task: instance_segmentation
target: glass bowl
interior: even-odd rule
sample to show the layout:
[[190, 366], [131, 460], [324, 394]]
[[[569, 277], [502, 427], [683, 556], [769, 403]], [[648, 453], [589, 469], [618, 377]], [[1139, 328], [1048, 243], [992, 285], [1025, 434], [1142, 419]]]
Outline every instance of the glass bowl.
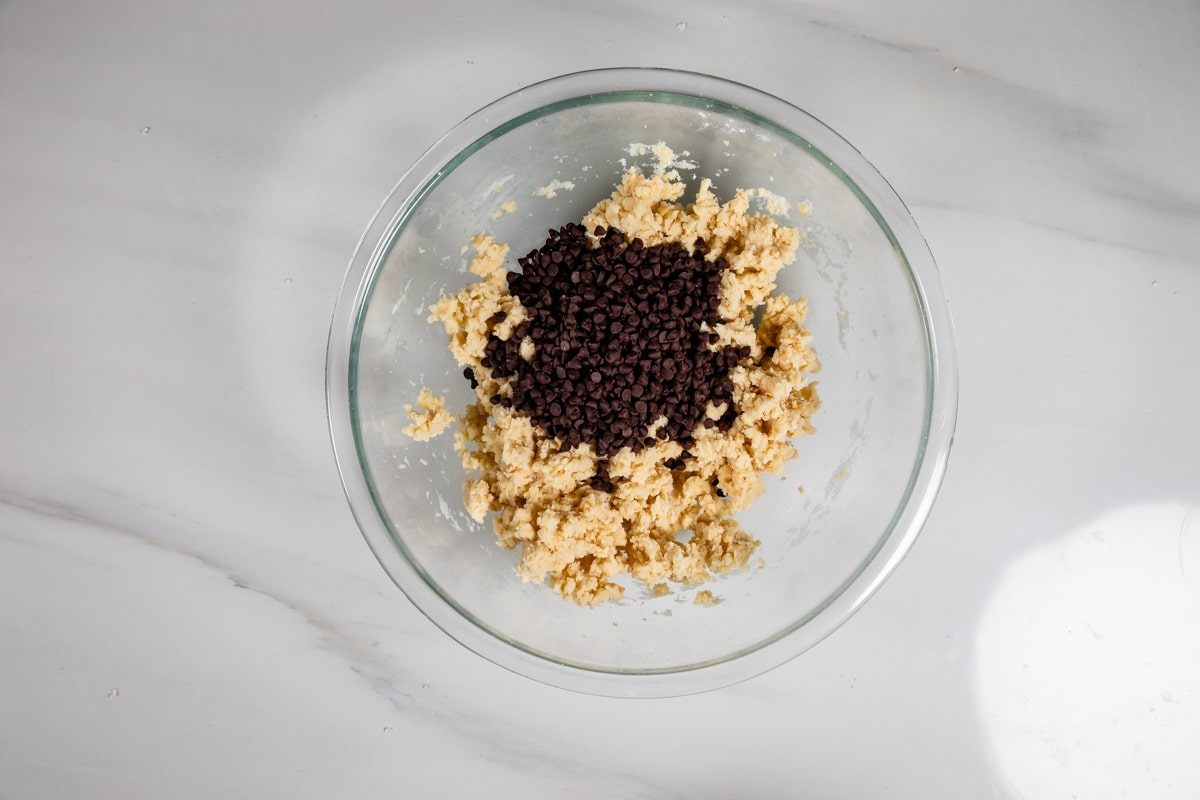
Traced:
[[[906, 555], [930, 510], [947, 464], [956, 413], [957, 383], [950, 317], [931, 254], [904, 204], [878, 172], [848, 143], [809, 114], [752, 88], [699, 74], [656, 69], [607, 69], [571, 74], [534, 85], [498, 100], [467, 118], [428, 150], [405, 174], [369, 225], [351, 262], [333, 316], [327, 358], [328, 413], [335, 453], [352, 512], [380, 563], [408, 598], [439, 627], [466, 647], [504, 667], [551, 685], [612, 696], [667, 696], [711, 689], [757, 675], [799, 654], [832, 632], [865, 602]], [[464, 248], [475, 233], [486, 230], [510, 245], [509, 261], [543, 244], [548, 229], [579, 221], [594, 204], [612, 192], [627, 164], [654, 165], [654, 156], [629, 145], [661, 142], [696, 167], [681, 171], [691, 190], [706, 176], [723, 202], [738, 188], [764, 188], [787, 200], [785, 219], [804, 233], [798, 260], [779, 273], [779, 290], [810, 300], [809, 328], [822, 363], [815, 434], [795, 441], [800, 453], [781, 475], [766, 475], [767, 492], [736, 518], [762, 542], [750, 570], [725, 574], [708, 587], [721, 602], [711, 607], [693, 603], [696, 586], [660, 598], [635, 583], [623, 599], [593, 608], [576, 607], [544, 585], [523, 583], [513, 574], [518, 555], [497, 545], [489, 523], [477, 524], [464, 511], [463, 474], [450, 432], [423, 444], [400, 433], [420, 388], [428, 386], [459, 415], [474, 398], [448, 350], [442, 325], [427, 323], [428, 305], [472, 280]]]

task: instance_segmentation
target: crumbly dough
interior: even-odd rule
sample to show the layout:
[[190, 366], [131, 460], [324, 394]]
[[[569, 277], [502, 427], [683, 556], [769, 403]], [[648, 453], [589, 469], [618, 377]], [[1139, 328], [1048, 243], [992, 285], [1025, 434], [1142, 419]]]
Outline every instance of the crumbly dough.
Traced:
[[494, 221], [498, 221], [500, 219], [506, 214], [511, 214], [516, 212], [518, 207], [515, 201], [509, 200], [502, 203], [498, 209], [490, 214], [490, 218]]
[[720, 601], [714, 596], [710, 590], [699, 590], [695, 595], [693, 602], [695, 605], [706, 606], [712, 606], [717, 605]]
[[405, 411], [410, 420], [410, 424], [402, 428], [402, 432], [417, 441], [427, 441], [443, 432], [454, 420], [454, 416], [446, 409], [444, 397], [434, 396], [429, 388], [423, 388], [419, 394], [417, 402], [420, 410], [414, 409], [413, 405], [405, 405]]
[[788, 200], [764, 187], [754, 190], [754, 195], [761, 200], [767, 213], [776, 216], [789, 217], [791, 208]]
[[[481, 233], [471, 241], [476, 253], [469, 269], [482, 278], [432, 305], [430, 320], [443, 323], [452, 355], [477, 376], [477, 402], [468, 407], [455, 436], [455, 447], [469, 476], [464, 486], [465, 508], [480, 523], [491, 513], [500, 545], [521, 550], [516, 572], [522, 580], [547, 583], [564, 598], [589, 606], [620, 597], [625, 589], [613, 580], [627, 573], [648, 586], [656, 597], [666, 591], [665, 581], [695, 584], [711, 580], [714, 574], [745, 567], [759, 542], [731, 517], [763, 493], [762, 472], [777, 472], [797, 453], [790, 440], [813, 431], [810, 418], [820, 405], [811, 374], [820, 368], [804, 323], [807, 301], [774, 294], [776, 273], [794, 259], [800, 238], [794, 228], [780, 226], [768, 216], [749, 214], [749, 192], [739, 191], [722, 206], [704, 179], [692, 204], [680, 203], [685, 187], [675, 170], [647, 176], [631, 167], [612, 196], [598, 204], [583, 220], [584, 228], [612, 227], [649, 245], [677, 242], [690, 249], [697, 238], [705, 239], [708, 259], [725, 258], [728, 264], [722, 284], [716, 347], [748, 345], [752, 355], [729, 373], [739, 414], [730, 430], [697, 427], [686, 468], [674, 472], [662, 462], [681, 456], [681, 444], [665, 440], [636, 454], [626, 447], [610, 458], [606, 469], [616, 488], [611, 494], [589, 486], [598, 459], [590, 443], [560, 453], [558, 443], [516, 410], [488, 402], [493, 395], [512, 396], [508, 380], [495, 380], [480, 363], [490, 334], [506, 340], [527, 316], [519, 300], [508, 292], [504, 262], [508, 247]], [[716, 421], [726, 408], [710, 404], [706, 415]], [[533, 341], [526, 341], [521, 355], [531, 358]], [[660, 418], [648, 434], [667, 421]], [[753, 316], [762, 307], [757, 328]]]
[[575, 188], [575, 184], [570, 181], [562, 181], [555, 179], [549, 183], [535, 190], [535, 195], [543, 198], [550, 199], [556, 197], [559, 190], [571, 191]]

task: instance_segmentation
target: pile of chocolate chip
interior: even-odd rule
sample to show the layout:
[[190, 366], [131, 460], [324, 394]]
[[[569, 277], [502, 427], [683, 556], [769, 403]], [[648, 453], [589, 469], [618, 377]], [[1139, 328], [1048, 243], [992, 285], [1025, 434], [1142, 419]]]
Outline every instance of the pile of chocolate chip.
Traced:
[[[597, 247], [592, 245], [583, 226], [571, 224], [550, 233], [544, 245], [518, 260], [522, 273], [508, 272], [509, 292], [518, 297], [528, 314], [506, 341], [491, 335], [482, 364], [497, 378], [511, 378], [512, 397], [492, 396], [491, 403], [515, 407], [562, 444], [564, 451], [589, 442], [603, 459], [628, 446], [637, 452], [655, 443], [647, 429], [662, 416], [668, 421], [656, 431], [656, 438], [679, 441], [685, 453], [666, 466], [681, 469], [697, 426], [728, 428], [736, 416], [728, 371], [751, 352], [749, 347], [711, 349], [718, 335], [702, 328], [720, 323], [717, 313], [724, 259], [705, 260], [704, 241], [697, 239], [691, 252], [679, 244], [648, 246], [613, 229], [596, 228]], [[707, 403], [728, 404], [721, 420], [706, 419]], [[521, 343], [528, 336], [536, 349], [529, 362], [520, 355]], [[611, 491], [603, 463], [592, 483]]]

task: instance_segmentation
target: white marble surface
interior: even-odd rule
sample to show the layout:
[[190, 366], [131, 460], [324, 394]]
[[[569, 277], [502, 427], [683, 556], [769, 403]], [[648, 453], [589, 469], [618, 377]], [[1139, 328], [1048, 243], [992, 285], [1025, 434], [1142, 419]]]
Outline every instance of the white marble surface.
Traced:
[[[122, 0], [100, 3], [0, 1], [0, 643], [0, 798], [290, 797], [967, 798], [1198, 798], [1200, 789], [1200, 420], [1200, 8], [1191, 2], [822, 3], [356, 3]], [[866, 609], [818, 648], [769, 674], [730, 689], [671, 701], [621, 701], [575, 695], [514, 676], [457, 646], [416, 612], [376, 565], [346, 508], [327, 438], [323, 400], [324, 339], [335, 296], [355, 240], [396, 178], [436, 136], [487, 100], [544, 77], [587, 67], [650, 63], [712, 72], [761, 87], [811, 111], [859, 146], [909, 203], [938, 260], [956, 317], [962, 392], [957, 444], [941, 499], [915, 551]]]

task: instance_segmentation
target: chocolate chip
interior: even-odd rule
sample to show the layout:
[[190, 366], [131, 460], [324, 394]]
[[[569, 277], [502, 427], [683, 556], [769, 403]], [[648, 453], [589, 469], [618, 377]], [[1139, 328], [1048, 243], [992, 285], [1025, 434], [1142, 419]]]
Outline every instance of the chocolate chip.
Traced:
[[[508, 274], [509, 290], [519, 298], [528, 315], [506, 340], [490, 336], [481, 362], [495, 378], [511, 378], [512, 398], [495, 396], [491, 402], [514, 407], [559, 441], [565, 450], [589, 442], [603, 459], [628, 446], [638, 451], [657, 443], [647, 430], [661, 415], [668, 419], [656, 438], [691, 442], [691, 434], [698, 426], [727, 428], [736, 416], [728, 371], [750, 353], [748, 346], [709, 349], [720, 337], [703, 329], [723, 322], [717, 315], [723, 260], [706, 262], [704, 242], [694, 242], [692, 253], [677, 243], [649, 246], [614, 229], [594, 228], [595, 247], [582, 226], [572, 224], [549, 233], [544, 245], [517, 260], [524, 272]], [[708, 402], [728, 407], [718, 423], [705, 418]], [[532, 338], [536, 352], [528, 362], [519, 355], [523, 338]], [[599, 490], [611, 491], [611, 480], [605, 475], [591, 484]], [[501, 311], [487, 321], [492, 326], [506, 319]], [[679, 469], [688, 455], [670, 461]]]

